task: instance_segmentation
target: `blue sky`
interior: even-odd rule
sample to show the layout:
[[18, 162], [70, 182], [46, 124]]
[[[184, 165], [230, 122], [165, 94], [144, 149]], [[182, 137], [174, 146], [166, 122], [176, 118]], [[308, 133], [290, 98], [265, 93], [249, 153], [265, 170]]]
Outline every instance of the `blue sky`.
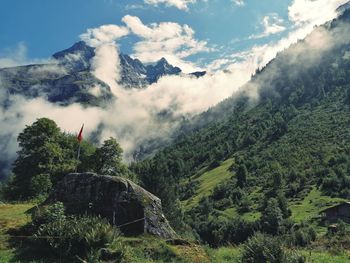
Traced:
[[[143, 24], [152, 27], [151, 23], [172, 22], [182, 25], [187, 24], [195, 32], [192, 38], [199, 43], [205, 43], [205, 48], [194, 50], [189, 55], [178, 57], [178, 61], [187, 61], [199, 66], [204, 66], [215, 60], [259, 46], [274, 43], [286, 37], [298, 27], [317, 23], [317, 17], [307, 18], [308, 3], [313, 8], [309, 12], [317, 16], [318, 8], [333, 8], [346, 1], [336, 0], [232, 0], [49, 0], [0, 0], [0, 57], [22, 56], [16, 60], [34, 61], [50, 57], [53, 53], [68, 47], [79, 40], [79, 36], [89, 28], [94, 28], [107, 24], [114, 24], [120, 26], [126, 26], [121, 20], [127, 15], [139, 18]], [[121, 51], [128, 54], [140, 55], [148, 62], [152, 62], [147, 56], [135, 50], [135, 43], [140, 42], [140, 35], [130, 34], [118, 40]], [[294, 13], [300, 13], [309, 20], [303, 21], [303, 25], [297, 25], [299, 17], [293, 19], [290, 8], [295, 9]], [[179, 48], [189, 49], [194, 48], [184, 46]], [[158, 55], [164, 55], [165, 50]], [[169, 54], [174, 56], [179, 54]]]

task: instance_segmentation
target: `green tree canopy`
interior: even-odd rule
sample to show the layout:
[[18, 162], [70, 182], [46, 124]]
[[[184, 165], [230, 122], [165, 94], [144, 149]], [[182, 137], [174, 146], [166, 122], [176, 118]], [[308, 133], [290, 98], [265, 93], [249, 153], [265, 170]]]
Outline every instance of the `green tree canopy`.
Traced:
[[[78, 143], [75, 136], [63, 133], [54, 121], [47, 118], [40, 118], [31, 125], [27, 126], [19, 135], [17, 139], [19, 146], [18, 156], [13, 165], [13, 172], [14, 176], [8, 187], [7, 197], [14, 199], [26, 199], [38, 196], [43, 194], [47, 194], [51, 189], [53, 184], [59, 180], [63, 175], [73, 171], [77, 165], [76, 154], [78, 147]], [[93, 147], [88, 143], [82, 144], [83, 151], [82, 159], [86, 158], [85, 148]], [[91, 151], [87, 151], [89, 154]]]
[[110, 138], [104, 141], [103, 145], [97, 149], [93, 156], [94, 167], [93, 169], [95, 173], [115, 176], [121, 176], [127, 172], [127, 168], [122, 162], [122, 157], [123, 151], [119, 144], [115, 138]]
[[[59, 144], [62, 137], [62, 134], [55, 122], [47, 118], [39, 119], [31, 125], [26, 127], [19, 135], [17, 139], [20, 149], [18, 152], [18, 156], [14, 163], [13, 168], [14, 177], [13, 186], [14, 194], [18, 197], [25, 198], [38, 195], [48, 190], [48, 187], [42, 185], [45, 181], [49, 186], [51, 183], [52, 175], [57, 173], [61, 165], [64, 161], [64, 157], [62, 149]], [[44, 178], [44, 174], [49, 174], [51, 178]]]

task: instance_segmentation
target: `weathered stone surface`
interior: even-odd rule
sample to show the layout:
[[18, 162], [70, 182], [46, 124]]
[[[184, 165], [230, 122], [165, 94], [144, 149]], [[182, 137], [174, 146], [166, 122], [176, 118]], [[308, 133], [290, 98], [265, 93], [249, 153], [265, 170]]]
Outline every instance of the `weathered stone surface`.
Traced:
[[122, 232], [128, 236], [137, 235], [147, 233], [159, 236], [165, 238], [175, 238], [176, 234], [162, 213], [161, 200], [141, 187], [130, 181], [124, 178], [100, 175], [92, 173], [73, 173], [65, 176], [62, 181], [58, 183], [54, 190], [45, 203], [49, 203], [57, 201], [63, 202], [67, 208], [68, 212], [75, 213], [89, 213], [96, 214], [108, 219], [114, 225], [119, 226]]

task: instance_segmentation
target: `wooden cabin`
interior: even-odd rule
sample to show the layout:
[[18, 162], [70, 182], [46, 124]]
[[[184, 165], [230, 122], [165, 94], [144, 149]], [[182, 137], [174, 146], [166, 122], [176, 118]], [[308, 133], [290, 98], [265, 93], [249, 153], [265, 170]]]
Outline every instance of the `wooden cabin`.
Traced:
[[345, 202], [328, 208], [321, 211], [321, 214], [323, 214], [324, 218], [325, 219], [330, 222], [335, 222], [339, 220], [340, 219], [345, 222], [348, 223], [350, 223], [350, 202]]

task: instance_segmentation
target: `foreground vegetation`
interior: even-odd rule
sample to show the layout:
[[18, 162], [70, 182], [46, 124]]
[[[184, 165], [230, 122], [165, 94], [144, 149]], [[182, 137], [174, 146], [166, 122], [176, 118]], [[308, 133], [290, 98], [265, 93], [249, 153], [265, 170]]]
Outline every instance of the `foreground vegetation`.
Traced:
[[[192, 242], [176, 243], [159, 239], [151, 236], [129, 237], [125, 237], [118, 235], [115, 240], [113, 246], [109, 247], [109, 252], [113, 251], [113, 255], [112, 262], [181, 262], [196, 263], [215, 262], [219, 263], [230, 262], [242, 262], [242, 256], [246, 252], [245, 245], [241, 246], [227, 246], [213, 249], [207, 246], [201, 246]], [[28, 231], [28, 226], [32, 226], [38, 222], [38, 218], [36, 218], [36, 223], [31, 222], [31, 219], [26, 212], [36, 206], [32, 203], [20, 203], [16, 204], [4, 204], [0, 205], [0, 221], [1, 225], [0, 254], [0, 263], [19, 262], [56, 262], [60, 260], [63, 262], [68, 262], [66, 257], [69, 253], [68, 247], [61, 248], [64, 253], [60, 254], [57, 241], [51, 241], [48, 243], [42, 240], [37, 244], [35, 240], [35, 235], [31, 238], [26, 238], [22, 236], [16, 239], [15, 236], [26, 235], [23, 231]], [[314, 243], [313, 248], [312, 246], [307, 249], [285, 250], [288, 255], [299, 255], [299, 262], [336, 263], [344, 263], [350, 261], [350, 254], [344, 249], [326, 252], [321, 249], [321, 244]], [[256, 239], [263, 238], [264, 243], [259, 243], [254, 245], [247, 243], [248, 246], [255, 250], [260, 246], [266, 248], [267, 244], [266, 238], [260, 235]], [[60, 205], [56, 206], [51, 212], [56, 218], [62, 216], [60, 209]], [[73, 257], [69, 259], [69, 262], [81, 262], [84, 258]], [[87, 238], [87, 233], [91, 233], [91, 229], [97, 229], [90, 226], [83, 235]], [[88, 262], [100, 262], [100, 260], [94, 261], [93, 255], [89, 255]], [[74, 240], [65, 240], [63, 244], [65, 246]], [[100, 227], [99, 236], [103, 232]], [[56, 234], [60, 228], [55, 228]], [[41, 229], [42, 234], [47, 230]], [[67, 236], [67, 233], [58, 233]], [[251, 262], [246, 259], [243, 262]], [[286, 261], [274, 261], [277, 262], [288, 262]], [[96, 218], [94, 222], [96, 226]], [[111, 228], [107, 225], [107, 229]]]

